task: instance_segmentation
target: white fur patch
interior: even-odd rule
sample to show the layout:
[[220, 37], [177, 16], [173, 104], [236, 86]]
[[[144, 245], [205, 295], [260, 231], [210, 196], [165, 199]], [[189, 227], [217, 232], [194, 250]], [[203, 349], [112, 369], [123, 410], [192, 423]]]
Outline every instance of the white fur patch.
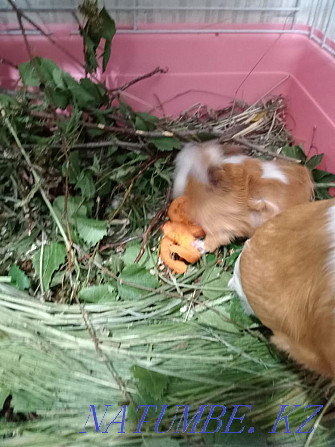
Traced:
[[194, 176], [199, 182], [208, 183], [208, 167], [213, 166], [220, 165], [224, 159], [221, 146], [217, 144], [207, 145], [209, 146], [203, 146], [192, 143], [187, 143], [176, 157], [176, 164], [173, 189], [173, 197], [175, 198], [182, 195], [186, 187], [189, 175]]
[[269, 161], [270, 162], [263, 162], [262, 165], [263, 175], [262, 173], [262, 178], [270, 179], [274, 179], [282, 181], [284, 183], [288, 184], [289, 182], [286, 176], [276, 164], [277, 163], [273, 162]]
[[197, 239], [191, 244], [202, 254], [204, 254], [205, 253], [204, 242], [203, 240]]
[[328, 264], [331, 272], [333, 272], [334, 284], [335, 286], [335, 205], [332, 205], [327, 211], [327, 231], [329, 234], [331, 239], [330, 246], [330, 253], [327, 264]]
[[242, 164], [248, 157], [244, 155], [235, 155], [231, 156], [225, 157], [222, 163], [223, 164]]
[[239, 297], [242, 305], [247, 315], [255, 315], [242, 288], [240, 269], [240, 262], [241, 254], [240, 254], [235, 264], [233, 278], [229, 281], [228, 286], [230, 289], [234, 290]]
[[204, 149], [202, 149], [203, 153], [205, 153], [209, 160], [208, 166], [216, 166], [221, 164], [224, 160], [224, 156], [222, 152], [222, 148], [220, 145], [216, 144], [211, 144], [213, 145], [208, 146]]

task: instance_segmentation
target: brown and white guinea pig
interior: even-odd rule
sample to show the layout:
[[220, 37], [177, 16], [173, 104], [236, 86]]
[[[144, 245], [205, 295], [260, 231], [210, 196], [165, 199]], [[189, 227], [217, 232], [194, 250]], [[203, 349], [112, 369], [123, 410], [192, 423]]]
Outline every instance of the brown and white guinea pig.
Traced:
[[176, 165], [173, 192], [174, 198], [184, 194], [188, 197], [189, 207], [188, 212], [192, 219], [204, 229], [206, 236], [204, 243], [204, 251], [213, 251], [221, 245], [226, 245], [236, 237], [251, 237], [255, 230], [271, 217], [292, 206], [309, 201], [313, 198], [313, 184], [309, 170], [305, 167], [293, 162], [282, 160], [265, 161], [244, 155], [241, 147], [232, 145], [222, 145], [211, 141], [204, 143], [187, 143], [176, 158]]
[[239, 258], [235, 265], [234, 274], [229, 286], [237, 292], [247, 313], [253, 313], [273, 332], [272, 341], [279, 349], [287, 352], [295, 361], [316, 372], [335, 379], [335, 199], [331, 199], [295, 206], [274, 217], [257, 230], [251, 239], [247, 241]]

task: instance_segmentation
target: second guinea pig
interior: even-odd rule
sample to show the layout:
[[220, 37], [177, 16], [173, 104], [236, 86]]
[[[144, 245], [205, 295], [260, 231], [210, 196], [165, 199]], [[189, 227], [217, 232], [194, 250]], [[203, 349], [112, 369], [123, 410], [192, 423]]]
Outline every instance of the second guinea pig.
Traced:
[[174, 198], [184, 194], [188, 200], [190, 218], [203, 228], [206, 234], [204, 244], [198, 244], [198, 248], [211, 252], [221, 245], [227, 245], [235, 238], [250, 238], [255, 230], [273, 216], [292, 206], [311, 201], [313, 197], [313, 184], [310, 172], [307, 168], [291, 161], [279, 160], [266, 161], [250, 157], [244, 154], [240, 147], [232, 145], [221, 145], [211, 141], [204, 143], [190, 143], [185, 145], [176, 158], [176, 166], [173, 192]]
[[247, 241], [235, 265], [234, 274], [229, 286], [237, 292], [247, 313], [256, 315], [273, 333], [272, 341], [279, 349], [285, 351], [297, 362], [312, 370], [335, 380], [335, 199], [331, 199], [295, 206], [274, 217], [257, 230], [251, 239]]

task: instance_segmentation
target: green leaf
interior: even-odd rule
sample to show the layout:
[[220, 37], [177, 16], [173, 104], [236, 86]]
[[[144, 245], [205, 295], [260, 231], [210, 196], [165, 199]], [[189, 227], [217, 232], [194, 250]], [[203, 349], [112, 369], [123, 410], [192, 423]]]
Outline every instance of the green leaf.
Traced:
[[116, 27], [115, 22], [110, 16], [106, 9], [102, 8], [99, 15], [101, 19], [102, 23], [102, 35], [105, 39], [105, 44], [103, 54], [102, 56], [103, 60], [103, 67], [102, 65], [103, 72], [105, 71], [109, 61], [111, 52], [111, 43], [114, 36], [116, 32]]
[[9, 271], [9, 276], [11, 277], [11, 281], [12, 285], [16, 287], [20, 290], [22, 290], [29, 289], [30, 285], [30, 280], [27, 276], [24, 271], [23, 271], [16, 265], [12, 265]]
[[135, 122], [135, 126], [137, 130], [150, 131], [154, 130], [156, 127], [156, 123], [158, 120], [158, 118], [152, 115], [145, 112], [138, 112], [136, 115]]
[[[67, 214], [70, 221], [74, 224], [74, 218], [79, 217], [83, 217], [83, 218], [87, 217], [88, 211], [87, 204], [83, 205], [83, 199], [80, 197], [73, 197], [69, 196], [67, 203]], [[65, 221], [63, 217], [64, 213], [65, 196], [59, 196], [53, 201], [53, 206], [54, 210], [61, 221]]]
[[226, 294], [225, 288], [227, 290], [229, 280], [232, 278], [231, 274], [216, 266], [213, 266], [204, 271], [201, 280], [202, 288], [202, 292], [205, 297], [211, 299], [215, 299], [220, 297]]
[[[44, 84], [49, 87], [55, 88], [60, 84], [60, 80], [62, 75], [62, 71], [55, 62], [47, 58], [35, 57], [29, 62], [24, 63], [19, 65], [19, 70], [22, 81], [24, 85], [33, 86], [38, 86]], [[57, 85], [55, 82], [56, 79]]]
[[42, 277], [39, 278], [42, 282], [44, 290], [47, 291], [49, 288], [50, 283], [53, 273], [58, 270], [60, 266], [64, 263], [66, 256], [66, 250], [64, 244], [60, 243], [53, 242], [43, 247], [42, 268], [40, 268], [41, 252], [41, 248], [37, 251], [33, 258], [33, 264], [35, 271], [36, 275], [40, 276], [40, 270], [42, 270]]
[[77, 188], [81, 189], [81, 193], [83, 197], [88, 198], [93, 198], [95, 194], [95, 184], [92, 175], [89, 171], [82, 171], [75, 186]]
[[93, 219], [78, 217], [76, 220], [76, 224], [79, 236], [87, 243], [90, 247], [97, 244], [107, 233], [107, 225], [106, 221], [101, 221]]
[[314, 169], [321, 163], [324, 156], [324, 154], [319, 154], [311, 157], [306, 163], [306, 167], [307, 167], [312, 170], [313, 169]]
[[149, 138], [148, 141], [154, 144], [156, 148], [160, 151], [171, 151], [174, 149], [179, 149], [181, 146], [181, 142], [175, 138], [171, 137], [167, 137], [161, 136], [163, 137], [157, 137]]
[[[120, 275], [120, 283], [118, 283], [118, 292], [121, 298], [125, 300], [135, 300], [148, 293], [146, 290], [136, 288], [136, 285], [148, 287], [153, 288], [157, 288], [159, 285], [159, 281], [155, 276], [151, 275], [149, 271], [143, 267], [136, 264], [132, 265], [129, 265], [125, 267]], [[135, 285], [134, 287], [122, 284], [122, 281], [126, 281], [131, 283]]]
[[63, 73], [57, 66], [52, 72], [53, 81], [55, 86], [60, 89], [66, 89], [66, 84], [65, 86]]
[[307, 158], [303, 150], [300, 146], [286, 146], [282, 148], [281, 153], [282, 154], [292, 158], [294, 158], [303, 162], [304, 163], [305, 163]]
[[234, 333], [240, 331], [233, 322], [229, 321], [230, 317], [226, 310], [226, 306], [220, 305], [221, 306], [216, 306], [212, 309], [209, 309], [200, 313], [198, 316], [198, 323], [217, 329]]
[[116, 289], [112, 285], [108, 284], [100, 284], [102, 285], [97, 285], [84, 288], [80, 290], [79, 294], [79, 298], [83, 301], [93, 303], [97, 303], [115, 301], [117, 296]]
[[[141, 243], [136, 242], [134, 243], [128, 243], [126, 247], [126, 249], [123, 256], [123, 260], [125, 265], [133, 265], [135, 262], [135, 260], [139, 253], [141, 249]], [[150, 269], [154, 267], [155, 263], [152, 256], [150, 254], [148, 249], [146, 249], [138, 264], [138, 265], [143, 266], [144, 266], [148, 269]]]
[[253, 319], [246, 314], [243, 308], [239, 298], [234, 298], [230, 300], [230, 306], [229, 310], [230, 314], [230, 318], [236, 323], [245, 327], [249, 327], [257, 325]]
[[85, 58], [86, 68], [88, 72], [93, 72], [97, 70], [98, 65], [95, 53], [98, 46], [98, 44], [86, 33], [84, 33], [83, 38], [84, 42], [85, 54]]
[[157, 400], [162, 398], [168, 386], [170, 380], [168, 376], [163, 375], [138, 366], [133, 366], [132, 370], [134, 378], [136, 381], [136, 385], [139, 390], [143, 390], [151, 396], [152, 398]]
[[315, 192], [315, 198], [318, 200], [326, 200], [332, 198], [332, 197], [329, 193], [328, 189], [324, 188], [317, 188]]
[[6, 108], [11, 107], [18, 108], [23, 106], [21, 105], [20, 105], [16, 98], [6, 94], [1, 94], [0, 92], [0, 104]]
[[110, 57], [111, 47], [111, 43], [116, 31], [115, 23], [105, 8], [102, 8], [99, 13], [97, 3], [87, 2], [83, 2], [79, 7], [80, 12], [85, 16], [86, 22], [85, 26], [80, 30], [84, 40], [84, 47], [86, 67], [88, 71], [95, 71], [98, 65], [96, 52], [100, 43], [101, 39], [105, 38], [105, 43], [103, 55], [103, 72], [106, 68]]
[[324, 183], [328, 183], [334, 181], [335, 181], [335, 174], [333, 174], [323, 170], [314, 169], [312, 172], [314, 181], [317, 183], [319, 182]]
[[54, 80], [55, 72], [58, 71], [61, 76], [63, 72], [59, 67], [53, 60], [45, 58], [37, 57], [32, 60], [32, 65], [37, 67], [38, 72], [37, 72], [43, 84], [45, 84], [51, 87], [55, 87]]
[[26, 62], [19, 65], [19, 71], [21, 79], [24, 85], [29, 86], [39, 86], [41, 82], [35, 66], [30, 62]]
[[99, 14], [100, 19], [101, 17], [102, 25], [102, 36], [107, 40], [112, 40], [116, 32], [116, 27], [115, 22], [109, 14], [107, 10], [103, 7]]
[[[82, 95], [82, 90], [87, 93], [86, 99], [80, 103], [90, 108], [94, 107], [98, 107], [102, 104], [106, 94], [106, 88], [101, 84], [97, 84], [93, 82], [88, 78], [84, 78], [80, 80], [79, 85], [81, 89], [79, 93]], [[78, 101], [81, 98], [77, 97]], [[102, 118], [104, 115], [99, 116]], [[85, 102], [89, 102], [88, 104]]]
[[102, 70], [104, 73], [106, 69], [110, 58], [111, 50], [111, 43], [108, 39], [107, 41], [106, 39], [104, 49], [102, 56], [102, 60], [103, 62], [102, 66]]
[[[70, 184], [74, 184], [76, 183], [81, 172], [80, 168], [79, 151], [74, 151], [69, 154], [69, 163], [68, 176], [68, 180]], [[66, 174], [66, 161], [62, 166], [62, 174], [65, 178]]]
[[70, 98], [71, 98], [68, 92], [60, 89], [58, 88], [52, 89], [54, 88], [50, 88], [49, 91], [49, 95], [51, 98], [53, 105], [57, 108], [63, 109], [63, 110], [68, 106], [70, 102]]

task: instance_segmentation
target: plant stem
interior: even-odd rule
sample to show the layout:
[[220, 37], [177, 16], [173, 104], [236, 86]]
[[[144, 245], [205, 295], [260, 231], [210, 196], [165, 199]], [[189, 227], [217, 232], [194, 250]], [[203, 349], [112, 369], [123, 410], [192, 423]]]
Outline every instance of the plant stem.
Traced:
[[335, 188], [335, 184], [334, 182], [332, 183], [317, 183], [315, 184], [315, 188], [321, 188], [319, 189], [324, 188]]

